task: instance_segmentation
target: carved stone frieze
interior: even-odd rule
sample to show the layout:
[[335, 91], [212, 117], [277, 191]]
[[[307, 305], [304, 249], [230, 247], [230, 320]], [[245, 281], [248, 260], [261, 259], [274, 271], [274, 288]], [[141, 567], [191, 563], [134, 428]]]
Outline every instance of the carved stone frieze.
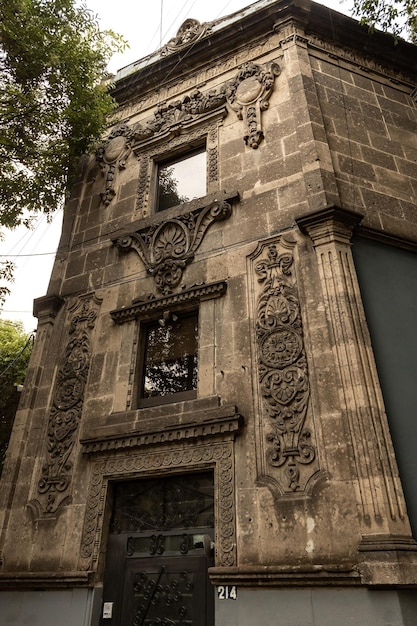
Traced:
[[204, 23], [203, 25], [198, 21], [194, 19], [186, 19], [177, 32], [176, 36], [171, 39], [161, 51], [162, 55], [165, 55], [171, 52], [182, 50], [200, 39], [205, 35], [210, 33], [210, 29]]
[[103, 143], [98, 148], [96, 152], [96, 160], [99, 164], [102, 173], [105, 179], [104, 191], [100, 195], [102, 201], [105, 206], [109, 205], [116, 193], [114, 186], [116, 175], [118, 170], [125, 169], [127, 159], [131, 152], [133, 142], [136, 136], [136, 132], [135, 127], [130, 127], [126, 124], [121, 124], [114, 129]]
[[[262, 288], [256, 300], [256, 345], [258, 370], [257, 380], [261, 401], [261, 441], [262, 457], [260, 461], [262, 477], [277, 484], [281, 495], [308, 490], [307, 486], [317, 472], [316, 451], [312, 429], [307, 420], [307, 413], [310, 391], [308, 370], [304, 346], [303, 331], [298, 294], [293, 270], [294, 260], [292, 250], [295, 244], [282, 238], [262, 246], [254, 255], [254, 271]], [[308, 465], [310, 470], [301, 472]]]
[[87, 503], [81, 542], [81, 552], [80, 571], [96, 570], [100, 549], [108, 484], [112, 480], [140, 478], [159, 471], [164, 472], [183, 470], [195, 471], [212, 465], [216, 476], [215, 482], [218, 486], [217, 490], [215, 519], [216, 537], [216, 562], [219, 566], [228, 567], [236, 565], [236, 517], [234, 501], [234, 464], [233, 441], [211, 442], [209, 446], [200, 444], [171, 447], [158, 450], [141, 450], [135, 454], [131, 449], [128, 454], [122, 453], [104, 458], [98, 458], [92, 465], [92, 472], [87, 499]]
[[250, 62], [246, 62], [240, 67], [236, 77], [225, 86], [227, 101], [232, 109], [236, 112], [239, 119], [243, 120], [245, 129], [244, 140], [247, 145], [252, 148], [257, 149], [264, 136], [261, 123], [261, 113], [269, 107], [268, 101], [272, 92], [275, 80], [281, 71], [279, 66], [274, 62], [263, 67]]
[[38, 518], [53, 516], [69, 497], [73, 465], [72, 454], [77, 438], [91, 356], [91, 333], [95, 325], [100, 300], [91, 295], [79, 300], [72, 309], [69, 330], [69, 338], [65, 348], [56, 380], [47, 428], [46, 458], [37, 487], [37, 498], [28, 504]]
[[149, 274], [153, 276], [158, 290], [165, 294], [171, 293], [174, 288], [181, 282], [185, 266], [191, 262], [209, 227], [215, 222], [227, 219], [231, 214], [231, 205], [225, 200], [215, 200], [208, 205], [192, 210], [185, 214], [138, 230], [115, 239], [113, 243], [123, 252], [135, 250], [144, 264]]

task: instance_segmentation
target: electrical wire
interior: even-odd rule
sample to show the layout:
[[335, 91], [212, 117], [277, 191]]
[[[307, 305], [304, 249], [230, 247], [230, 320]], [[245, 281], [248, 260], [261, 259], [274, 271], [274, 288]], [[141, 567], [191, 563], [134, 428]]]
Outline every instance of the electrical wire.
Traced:
[[1, 373], [0, 371], [0, 378], [2, 378], [5, 374], [17, 361], [24, 352], [28, 346], [30, 342], [34, 343], [35, 336], [35, 332], [32, 332], [27, 338], [27, 339], [23, 347], [14, 358], [6, 367]]

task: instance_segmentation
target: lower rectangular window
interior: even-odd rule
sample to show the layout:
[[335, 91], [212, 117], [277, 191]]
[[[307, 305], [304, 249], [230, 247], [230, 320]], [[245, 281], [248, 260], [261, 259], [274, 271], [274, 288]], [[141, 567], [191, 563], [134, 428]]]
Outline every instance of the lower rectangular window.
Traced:
[[196, 311], [185, 315], [167, 313], [160, 319], [145, 325], [142, 349], [139, 403], [141, 407], [195, 398], [196, 396], [198, 372], [198, 315]]

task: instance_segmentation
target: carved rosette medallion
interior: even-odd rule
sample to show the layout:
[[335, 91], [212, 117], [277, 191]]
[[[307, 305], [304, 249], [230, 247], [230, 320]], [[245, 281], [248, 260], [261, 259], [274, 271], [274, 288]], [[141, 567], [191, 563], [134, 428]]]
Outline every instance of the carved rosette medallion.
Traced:
[[182, 279], [184, 268], [193, 260], [195, 252], [201, 243], [204, 236], [209, 227], [215, 222], [227, 219], [231, 214], [231, 205], [226, 200], [213, 202], [207, 206], [193, 210], [186, 214], [153, 226], [148, 227], [114, 240], [113, 243], [122, 251], [126, 252], [133, 249], [138, 253], [149, 274], [153, 276], [158, 290], [165, 294], [171, 293], [174, 288], [178, 286]]
[[117, 171], [125, 169], [127, 159], [131, 153], [132, 143], [136, 136], [136, 131], [134, 127], [130, 127], [126, 124], [121, 124], [112, 131], [103, 144], [99, 146], [96, 152], [96, 160], [99, 164], [102, 173], [105, 179], [104, 191], [100, 195], [102, 201], [105, 206], [108, 206], [115, 195], [114, 185]]
[[300, 467], [311, 465], [316, 457], [311, 431], [306, 422], [310, 390], [307, 364], [304, 347], [302, 323], [298, 295], [293, 272], [294, 259], [292, 253], [293, 243], [282, 239], [261, 249], [262, 258], [255, 261], [254, 269], [262, 288], [256, 302], [256, 340], [258, 368], [258, 383], [261, 400], [261, 425], [263, 458], [261, 463], [264, 475], [279, 485], [280, 494], [292, 493], [304, 490], [311, 477], [311, 472], [301, 474]]
[[267, 109], [269, 105], [268, 101], [273, 89], [275, 79], [281, 72], [280, 68], [275, 62], [263, 67], [249, 62], [241, 66], [235, 78], [226, 85], [226, 92], [227, 100], [231, 108], [236, 112], [239, 119], [243, 120], [245, 128], [244, 140], [247, 145], [256, 150], [264, 136], [261, 124], [261, 112]]
[[29, 506], [37, 513], [37, 517], [49, 517], [55, 514], [59, 507], [68, 499], [73, 465], [72, 455], [77, 438], [91, 356], [91, 333], [96, 321], [99, 300], [92, 295], [87, 298], [80, 300], [73, 309], [69, 329], [69, 337], [58, 373], [48, 422], [47, 437], [47, 453], [37, 488], [38, 498], [30, 502]]

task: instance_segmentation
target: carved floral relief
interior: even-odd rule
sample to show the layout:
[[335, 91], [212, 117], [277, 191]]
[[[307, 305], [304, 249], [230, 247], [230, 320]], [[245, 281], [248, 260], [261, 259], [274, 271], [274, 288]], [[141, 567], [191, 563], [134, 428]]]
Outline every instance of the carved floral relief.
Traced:
[[[316, 451], [312, 429], [307, 418], [310, 390], [308, 368], [305, 352], [299, 300], [293, 269], [294, 259], [292, 252], [293, 244], [283, 239], [262, 247], [255, 256], [254, 270], [261, 289], [256, 301], [256, 323], [257, 379], [261, 404], [261, 464], [263, 477], [277, 484], [281, 495], [303, 491], [317, 470], [316, 463]], [[309, 473], [301, 469], [311, 465]]]
[[91, 356], [91, 333], [95, 325], [99, 301], [95, 296], [80, 299], [73, 310], [69, 330], [69, 337], [62, 358], [56, 381], [47, 429], [46, 457], [37, 486], [37, 499], [30, 502], [29, 506], [37, 513], [37, 517], [48, 517], [56, 513], [59, 507], [64, 504], [69, 496], [73, 465], [73, 452], [80, 422]]

